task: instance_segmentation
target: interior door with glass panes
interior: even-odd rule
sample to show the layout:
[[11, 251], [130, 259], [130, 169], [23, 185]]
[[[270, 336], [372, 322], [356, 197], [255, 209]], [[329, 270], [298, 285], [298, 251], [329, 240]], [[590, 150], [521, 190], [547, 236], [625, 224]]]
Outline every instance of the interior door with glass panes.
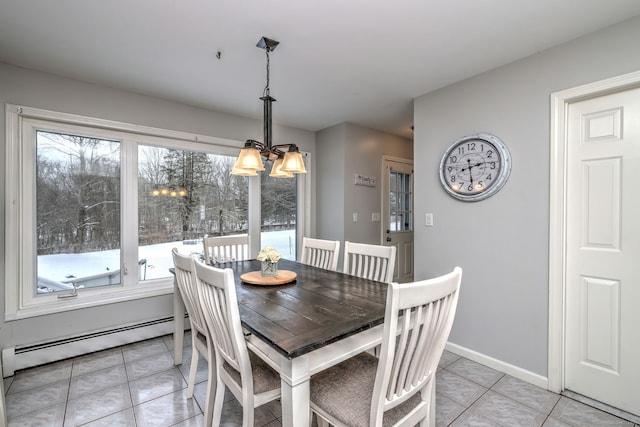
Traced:
[[393, 278], [394, 282], [408, 282], [413, 280], [414, 269], [413, 254], [414, 240], [413, 231], [414, 227], [413, 176], [413, 161], [409, 160], [384, 157], [383, 162], [382, 211], [383, 215], [382, 222], [382, 244], [396, 247], [396, 265]]

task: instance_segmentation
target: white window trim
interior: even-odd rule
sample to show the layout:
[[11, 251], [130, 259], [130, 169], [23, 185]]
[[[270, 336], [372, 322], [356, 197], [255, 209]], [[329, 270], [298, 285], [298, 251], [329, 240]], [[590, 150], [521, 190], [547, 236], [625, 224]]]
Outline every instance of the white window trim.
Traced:
[[[21, 170], [27, 154], [22, 143], [23, 127], [25, 119], [47, 121], [52, 128], [57, 123], [68, 127], [79, 126], [108, 131], [111, 139], [115, 133], [129, 139], [134, 134], [136, 141], [151, 145], [188, 149], [193, 149], [193, 142], [215, 146], [218, 153], [235, 155], [243, 142], [232, 140], [131, 124], [15, 105], [7, 103], [6, 108], [5, 248], [5, 321], [9, 321], [60, 312], [173, 293], [173, 282], [171, 278], [152, 280], [138, 286], [126, 287], [85, 289], [74, 299], [58, 299], [57, 295], [33, 297], [33, 289], [29, 287], [36, 277], [28, 277], [34, 273], [33, 258], [33, 241], [26, 241], [25, 236], [32, 236], [32, 230], [25, 234], [25, 227], [33, 222], [24, 219], [25, 194], [33, 194], [27, 188], [34, 185], [27, 176], [30, 172]], [[137, 234], [130, 229], [135, 226], [130, 223], [123, 225], [122, 258], [133, 258], [124, 251], [137, 247], [137, 242], [125, 242]], [[137, 188], [130, 190], [123, 189], [122, 197], [137, 208]], [[124, 156], [137, 156], [137, 152], [130, 150]], [[122, 167], [131, 167], [134, 163], [126, 160]]]

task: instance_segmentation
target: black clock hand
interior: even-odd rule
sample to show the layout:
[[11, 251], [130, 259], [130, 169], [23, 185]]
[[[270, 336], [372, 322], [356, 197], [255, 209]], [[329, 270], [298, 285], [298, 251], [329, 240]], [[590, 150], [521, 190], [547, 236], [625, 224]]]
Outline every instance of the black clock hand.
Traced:
[[469, 165], [468, 171], [469, 169], [470, 183], [472, 187], [473, 185], [473, 181], [472, 170], [473, 165], [471, 165], [471, 163], [470, 159], [467, 159], [468, 167]]

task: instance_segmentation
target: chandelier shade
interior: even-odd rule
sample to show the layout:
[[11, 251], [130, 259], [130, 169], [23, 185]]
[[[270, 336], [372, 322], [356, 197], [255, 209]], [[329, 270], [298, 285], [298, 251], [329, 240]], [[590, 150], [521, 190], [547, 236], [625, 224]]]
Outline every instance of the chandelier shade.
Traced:
[[238, 158], [235, 159], [234, 165], [232, 169], [231, 174], [241, 176], [257, 176], [257, 172], [256, 170], [244, 169], [238, 166]]
[[304, 163], [303, 158], [296, 145], [294, 145], [284, 154], [283, 163], [281, 170], [290, 173], [306, 173], [306, 169]]
[[282, 168], [284, 160], [284, 156], [279, 156], [273, 163], [271, 171], [269, 175], [270, 177], [279, 178], [292, 178], [294, 175], [290, 172], [283, 171]]
[[265, 171], [264, 161], [272, 161], [273, 163], [269, 176], [277, 178], [290, 178], [299, 173], [306, 173], [303, 158], [296, 144], [284, 144], [272, 145], [272, 103], [276, 101], [270, 94], [269, 79], [270, 68], [269, 63], [269, 53], [278, 46], [279, 42], [268, 38], [262, 37], [256, 46], [265, 50], [267, 59], [266, 74], [266, 84], [263, 95], [260, 99], [263, 103], [263, 120], [264, 142], [253, 140], [247, 140], [236, 160], [231, 174], [243, 176], [256, 176], [258, 172]]
[[245, 147], [241, 149], [240, 153], [237, 159], [237, 166], [242, 169], [258, 171], [265, 171], [264, 165], [262, 159], [261, 152], [255, 145], [252, 141], [248, 141], [245, 145]]

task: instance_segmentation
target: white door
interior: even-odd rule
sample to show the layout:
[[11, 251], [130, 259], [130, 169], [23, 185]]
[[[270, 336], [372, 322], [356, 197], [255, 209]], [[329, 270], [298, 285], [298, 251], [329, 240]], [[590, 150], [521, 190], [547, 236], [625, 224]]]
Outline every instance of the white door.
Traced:
[[631, 413], [640, 415], [640, 393], [638, 387], [640, 380], [640, 87], [621, 92], [570, 104], [568, 109], [566, 252], [566, 323], [565, 388]]
[[383, 215], [382, 222], [382, 241], [385, 246], [396, 246], [396, 263], [393, 281], [398, 282], [408, 282], [413, 280], [413, 234], [414, 220], [413, 197], [413, 164], [412, 160], [396, 159], [384, 157], [383, 162], [384, 171], [383, 175], [382, 198], [383, 202], [382, 211]]

